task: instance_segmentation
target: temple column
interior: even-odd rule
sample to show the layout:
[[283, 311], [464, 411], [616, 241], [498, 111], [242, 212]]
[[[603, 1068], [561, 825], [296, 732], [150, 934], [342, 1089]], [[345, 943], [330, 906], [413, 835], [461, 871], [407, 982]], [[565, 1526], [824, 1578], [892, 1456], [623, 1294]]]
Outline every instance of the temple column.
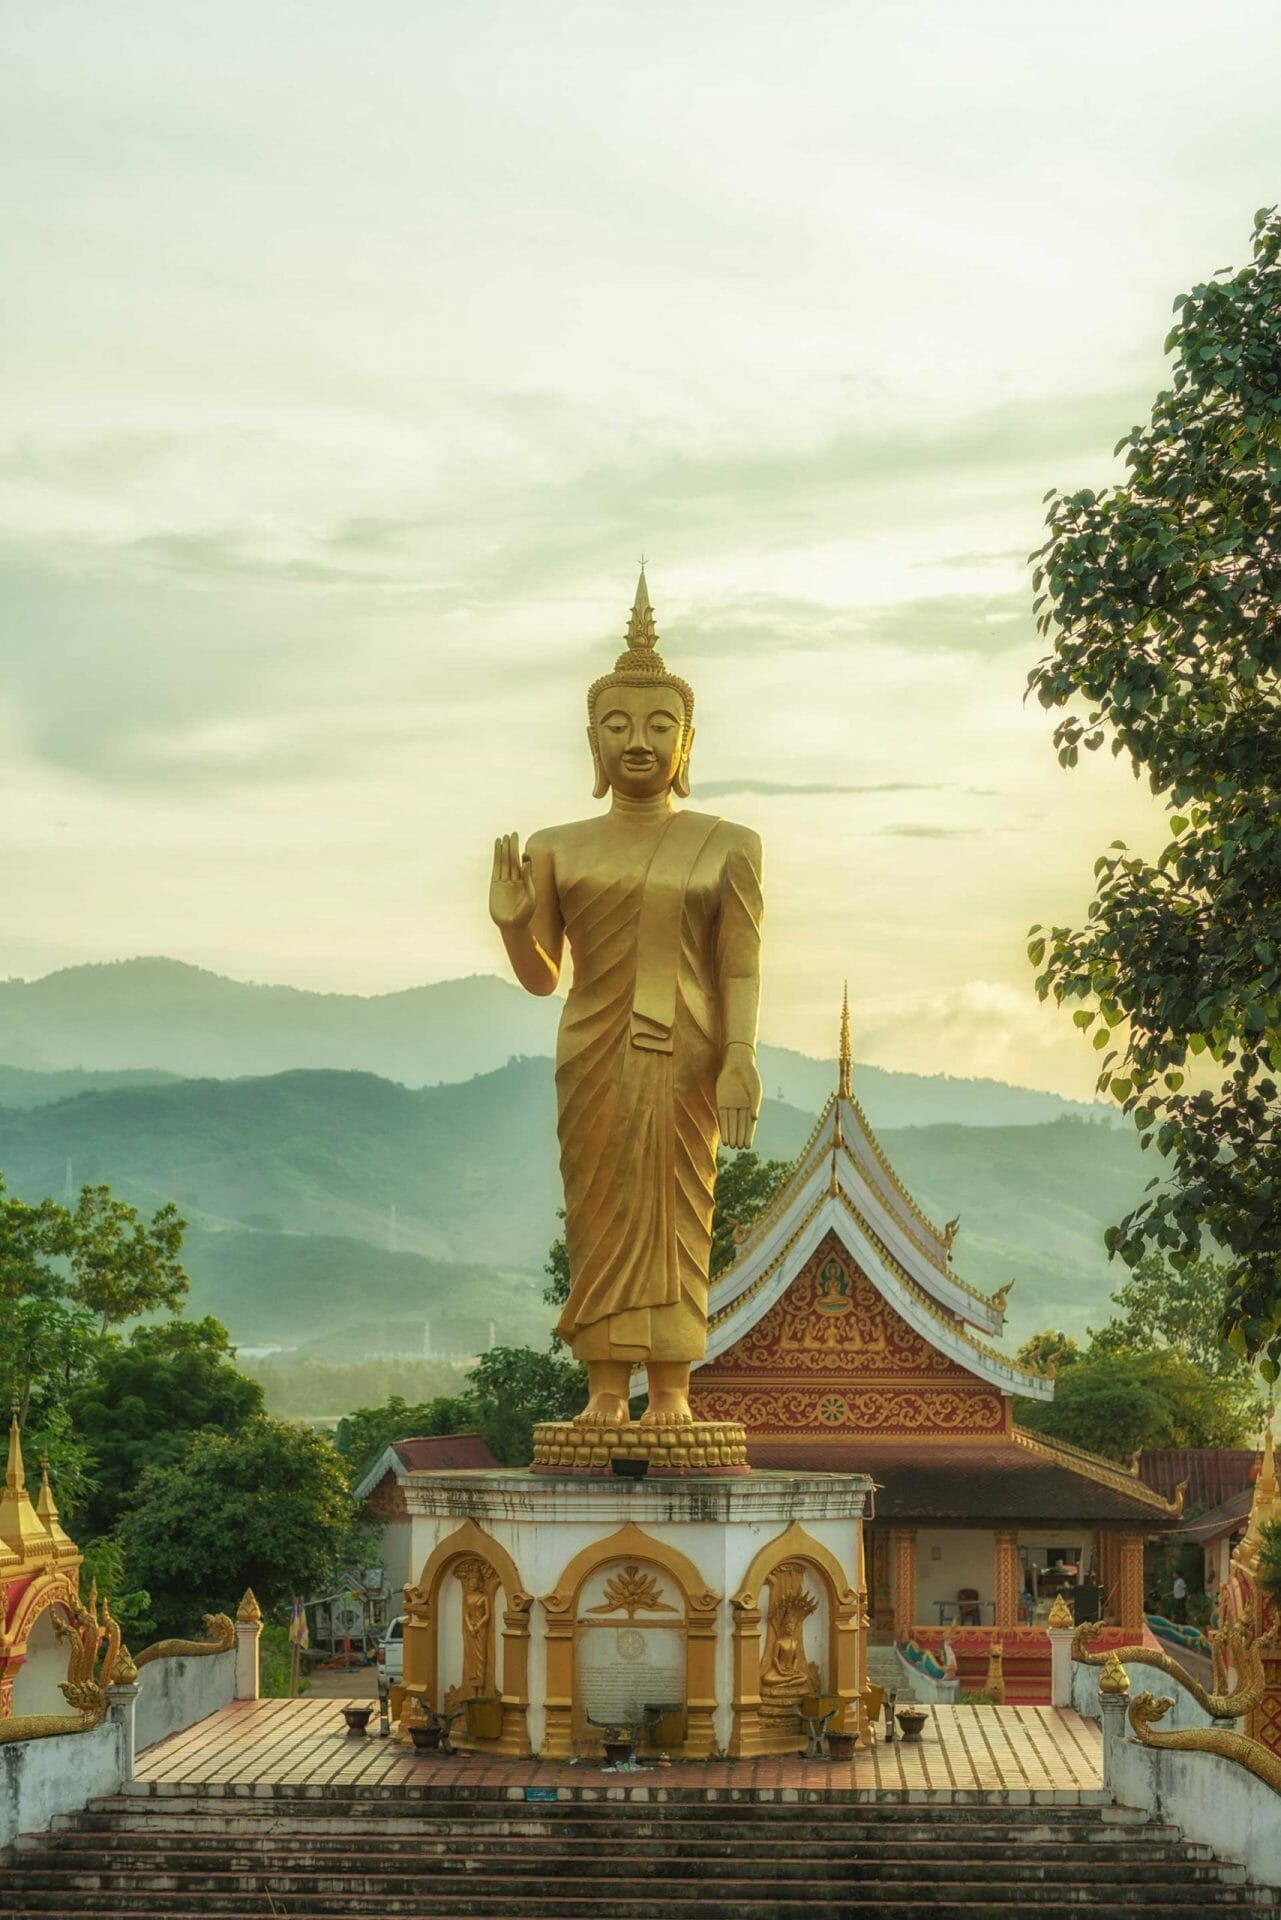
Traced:
[[1100, 1596], [1100, 1618], [1116, 1621], [1118, 1604], [1117, 1575], [1116, 1535], [1109, 1530], [1101, 1530], [1099, 1536], [1098, 1563], [1098, 1581]]
[[1123, 1534], [1119, 1541], [1119, 1625], [1129, 1633], [1133, 1633], [1136, 1639], [1142, 1635], [1145, 1623], [1144, 1613], [1143, 1536], [1135, 1534]]
[[917, 1539], [916, 1530], [912, 1528], [894, 1528], [891, 1533], [891, 1554], [893, 1566], [893, 1631], [897, 1641], [908, 1637], [915, 1622], [917, 1573], [916, 1556]]
[[995, 1626], [999, 1629], [1012, 1629], [1018, 1625], [1018, 1606], [1021, 1581], [1017, 1530], [1001, 1529], [994, 1532], [994, 1570]]

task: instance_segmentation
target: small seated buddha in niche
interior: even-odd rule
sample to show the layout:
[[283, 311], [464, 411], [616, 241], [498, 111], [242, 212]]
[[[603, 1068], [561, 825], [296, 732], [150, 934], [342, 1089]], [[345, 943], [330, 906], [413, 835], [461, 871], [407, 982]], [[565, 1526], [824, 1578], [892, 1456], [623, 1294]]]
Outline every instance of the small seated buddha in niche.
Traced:
[[688, 1375], [706, 1346], [708, 1272], [718, 1146], [743, 1149], [752, 1143], [762, 1095], [755, 1057], [762, 906], [760, 838], [744, 827], [673, 804], [689, 795], [694, 703], [692, 689], [664, 666], [642, 566], [623, 655], [588, 693], [588, 735], [595, 771], [595, 796], [611, 802], [598, 816], [535, 832], [522, 851], [516, 833], [495, 842], [489, 904], [517, 980], [531, 993], [549, 995], [558, 985], [566, 941], [574, 967], [557, 1039], [556, 1080], [570, 1291], [556, 1330], [588, 1369], [589, 1400], [579, 1422], [610, 1426], [627, 1422], [629, 1377], [638, 1364], [648, 1368], [647, 1423], [689, 1422]]

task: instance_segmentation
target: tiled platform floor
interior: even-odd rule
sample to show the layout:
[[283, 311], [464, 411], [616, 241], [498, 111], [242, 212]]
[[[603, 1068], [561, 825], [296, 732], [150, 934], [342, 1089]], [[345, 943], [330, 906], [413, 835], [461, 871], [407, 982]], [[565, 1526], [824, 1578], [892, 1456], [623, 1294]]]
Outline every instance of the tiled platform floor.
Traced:
[[391, 1740], [349, 1737], [336, 1699], [238, 1702], [140, 1754], [136, 1770], [137, 1790], [217, 1786], [247, 1793], [274, 1785], [321, 1788], [421, 1785], [438, 1790], [504, 1790], [519, 1798], [526, 1787], [555, 1788], [566, 1794], [665, 1790], [725, 1797], [746, 1792], [772, 1798], [781, 1792], [990, 1793], [1053, 1795], [1066, 1801], [1102, 1798], [1101, 1741], [1098, 1727], [1069, 1710], [1014, 1706], [932, 1708], [924, 1737], [917, 1743], [880, 1744], [850, 1765], [787, 1758], [674, 1763], [670, 1766], [620, 1775], [590, 1761], [567, 1763], [416, 1754]]

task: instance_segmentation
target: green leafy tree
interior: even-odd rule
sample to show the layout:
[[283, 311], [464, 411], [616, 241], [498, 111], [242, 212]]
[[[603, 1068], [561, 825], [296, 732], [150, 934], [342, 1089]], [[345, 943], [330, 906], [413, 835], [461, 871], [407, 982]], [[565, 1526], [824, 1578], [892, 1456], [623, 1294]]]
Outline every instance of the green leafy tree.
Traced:
[[710, 1265], [713, 1277], [731, 1264], [737, 1253], [736, 1235], [744, 1236], [773, 1199], [789, 1172], [788, 1162], [774, 1159], [762, 1160], [754, 1151], [745, 1150], [718, 1156]]
[[69, 1397], [72, 1430], [93, 1452], [95, 1487], [77, 1511], [77, 1522], [91, 1534], [110, 1534], [129, 1506], [136, 1485], [147, 1466], [174, 1464], [181, 1459], [192, 1435], [206, 1428], [234, 1434], [262, 1409], [262, 1388], [236, 1368], [226, 1329], [213, 1318], [193, 1322], [178, 1321], [135, 1328], [127, 1344], [115, 1344], [102, 1351], [93, 1372]]
[[348, 1464], [353, 1485], [357, 1483], [392, 1442], [410, 1437], [452, 1434], [474, 1430], [479, 1413], [475, 1402], [467, 1396], [441, 1397], [415, 1405], [407, 1403], [402, 1396], [392, 1395], [382, 1406], [358, 1408], [340, 1420], [334, 1439], [338, 1451]]
[[[751, 1149], [718, 1155], [710, 1266], [713, 1277], [733, 1262], [737, 1249], [736, 1234], [744, 1235], [778, 1192], [790, 1169], [787, 1161], [762, 1159]], [[552, 1243], [543, 1269], [549, 1280], [543, 1298], [551, 1305], [562, 1306], [569, 1297], [570, 1277], [567, 1247], [563, 1234]], [[563, 1208], [556, 1217], [564, 1221]]]
[[71, 1294], [78, 1304], [99, 1316], [100, 1330], [160, 1309], [178, 1312], [189, 1290], [189, 1280], [179, 1258], [186, 1224], [171, 1203], [161, 1207], [147, 1223], [133, 1207], [116, 1199], [105, 1185], [83, 1187], [71, 1218], [72, 1229], [68, 1255], [72, 1279]]
[[1113, 1305], [1120, 1310], [1092, 1336], [1095, 1350], [1138, 1349], [1153, 1341], [1182, 1354], [1210, 1375], [1249, 1379], [1252, 1370], [1248, 1362], [1224, 1341], [1222, 1332], [1223, 1280], [1221, 1264], [1212, 1258], [1193, 1259], [1174, 1267], [1162, 1255], [1153, 1253], [1141, 1257], [1124, 1283], [1113, 1293]]
[[482, 1356], [468, 1376], [469, 1396], [475, 1410], [475, 1424], [501, 1464], [526, 1465], [532, 1456], [532, 1428], [537, 1422], [571, 1420], [587, 1402], [585, 1367], [569, 1359], [563, 1352], [499, 1347]]
[[63, 1390], [90, 1365], [97, 1348], [95, 1316], [70, 1298], [67, 1261], [72, 1247], [72, 1222], [65, 1208], [48, 1199], [32, 1204], [8, 1193], [0, 1176], [0, 1348], [10, 1378], [4, 1384], [18, 1397], [20, 1416], [25, 1422], [34, 1395], [49, 1385]]
[[1233, 1447], [1246, 1442], [1256, 1411], [1247, 1385], [1214, 1377], [1171, 1349], [1087, 1354], [1057, 1376], [1054, 1400], [1048, 1404], [1016, 1397], [1015, 1410], [1019, 1424], [1052, 1439], [1060, 1439], [1115, 1459], [1125, 1460], [1137, 1450], [1164, 1447]]
[[1022, 1366], [1042, 1373], [1057, 1372], [1073, 1365], [1081, 1359], [1081, 1349], [1077, 1342], [1063, 1332], [1047, 1329], [1028, 1338], [1017, 1351], [1016, 1359]]
[[1035, 557], [1038, 625], [1053, 647], [1029, 681], [1044, 708], [1066, 710], [1053, 736], [1063, 766], [1105, 745], [1127, 760], [1169, 810], [1167, 846], [1151, 861], [1117, 842], [1095, 862], [1094, 894], [1084, 927], [1033, 928], [1029, 950], [1040, 993], [1068, 1006], [1101, 1055], [1099, 1089], [1111, 1092], [1166, 1163], [1167, 1177], [1108, 1234], [1109, 1249], [1133, 1267], [1155, 1247], [1176, 1266], [1201, 1257], [1207, 1242], [1222, 1254], [1223, 1331], [1240, 1354], [1258, 1355], [1268, 1380], [1281, 1370], [1281, 1112], [1275, 1075], [1281, 1064], [1281, 476], [1281, 216], [1269, 208], [1256, 215], [1251, 263], [1180, 295], [1166, 347], [1175, 357], [1172, 385], [1157, 397], [1148, 426], [1135, 427], [1118, 445], [1128, 469], [1122, 485], [1049, 496], [1049, 540]]
[[118, 1541], [109, 1535], [81, 1543], [82, 1563], [80, 1571], [80, 1592], [87, 1592], [91, 1583], [96, 1585], [100, 1598], [107, 1601], [128, 1642], [138, 1649], [151, 1626], [151, 1595], [145, 1590], [131, 1586], [123, 1552]]
[[130, 1582], [150, 1592], [153, 1621], [161, 1636], [190, 1633], [206, 1610], [232, 1611], [248, 1585], [267, 1609], [287, 1603], [291, 1597], [325, 1590], [351, 1553], [353, 1518], [346, 1467], [327, 1438], [302, 1427], [257, 1415], [230, 1435], [207, 1430], [192, 1435], [178, 1460], [145, 1468], [135, 1488], [132, 1505], [116, 1533]]
[[108, 1329], [125, 1319], [159, 1309], [177, 1310], [187, 1292], [188, 1280], [178, 1259], [185, 1225], [172, 1206], [164, 1206], [147, 1223], [133, 1208], [114, 1199], [106, 1186], [84, 1188], [73, 1211], [48, 1198], [32, 1204], [8, 1193], [0, 1177], [0, 1349], [9, 1363], [11, 1391], [17, 1392], [24, 1421], [32, 1402], [59, 1398], [96, 1366]]

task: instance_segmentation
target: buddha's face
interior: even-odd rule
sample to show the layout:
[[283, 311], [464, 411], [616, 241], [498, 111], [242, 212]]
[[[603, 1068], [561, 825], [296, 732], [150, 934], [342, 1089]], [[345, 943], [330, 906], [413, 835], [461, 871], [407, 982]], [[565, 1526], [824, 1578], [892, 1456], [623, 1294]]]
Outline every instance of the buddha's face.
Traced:
[[613, 790], [635, 799], [654, 796], [673, 787], [688, 734], [683, 700], [676, 689], [659, 683], [651, 687], [614, 686], [602, 690], [595, 717], [597, 746], [604, 776]]

